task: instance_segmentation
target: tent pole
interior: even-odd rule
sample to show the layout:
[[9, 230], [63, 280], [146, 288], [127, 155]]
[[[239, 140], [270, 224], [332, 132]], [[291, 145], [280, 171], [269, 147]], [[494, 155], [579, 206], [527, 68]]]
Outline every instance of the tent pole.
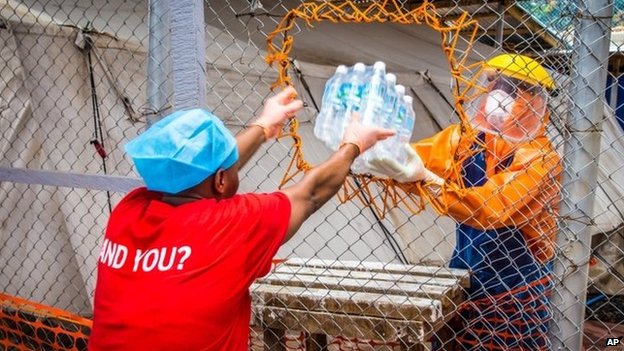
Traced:
[[148, 61], [147, 84], [147, 104], [148, 112], [146, 115], [146, 121], [148, 126], [160, 119], [171, 106], [170, 100], [172, 93], [172, 83], [170, 79], [171, 71], [170, 48], [170, 39], [169, 34], [170, 30], [169, 1], [165, 0], [149, 0], [149, 44]]
[[610, 28], [613, 11], [613, 0], [577, 1], [575, 14], [573, 62], [571, 76], [570, 96], [571, 111], [566, 120], [562, 183], [562, 199], [560, 211], [561, 220], [557, 241], [559, 250], [554, 269], [556, 287], [552, 299], [555, 323], [551, 323], [552, 350], [582, 350], [582, 330], [585, 308], [591, 240], [590, 227], [593, 222], [593, 209], [597, 177], [604, 103], [602, 94], [605, 88], [610, 37]]

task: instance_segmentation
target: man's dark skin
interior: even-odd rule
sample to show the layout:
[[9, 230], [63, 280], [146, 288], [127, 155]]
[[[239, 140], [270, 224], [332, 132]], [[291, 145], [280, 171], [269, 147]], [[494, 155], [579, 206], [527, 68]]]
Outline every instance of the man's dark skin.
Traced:
[[[349, 124], [345, 129], [341, 146], [331, 157], [320, 165], [307, 172], [301, 181], [281, 191], [289, 199], [291, 206], [291, 216], [284, 242], [288, 241], [300, 227], [302, 223], [332, 197], [336, 194], [344, 182], [352, 163], [358, 155], [373, 146], [377, 142], [396, 134], [392, 130], [360, 125], [357, 115], [353, 115]], [[195, 186], [176, 194], [165, 194], [162, 200], [172, 205], [177, 205], [200, 199], [225, 199], [230, 198], [236, 194], [239, 184], [238, 172], [249, 160], [264, 142], [276, 136], [284, 123], [303, 107], [303, 102], [296, 99], [296, 92], [293, 87], [289, 87], [266, 101], [263, 111], [258, 119], [242, 132], [235, 137], [239, 156], [238, 162], [228, 169], [220, 169], [214, 174]]]
[[[353, 143], [344, 143], [327, 161], [307, 172], [301, 181], [281, 191], [289, 198], [291, 205], [291, 216], [284, 243], [290, 239], [308, 217], [317, 210], [334, 195], [338, 192], [348, 173], [351, 164], [359, 154], [359, 147]], [[236, 137], [239, 155], [239, 161], [227, 170], [220, 169], [214, 174], [196, 186], [176, 194], [166, 194], [162, 200], [174, 206], [199, 199], [225, 199], [230, 198], [236, 194], [239, 185], [238, 170], [243, 167], [251, 157], [266, 140], [263, 128], [257, 125], [252, 125]]]

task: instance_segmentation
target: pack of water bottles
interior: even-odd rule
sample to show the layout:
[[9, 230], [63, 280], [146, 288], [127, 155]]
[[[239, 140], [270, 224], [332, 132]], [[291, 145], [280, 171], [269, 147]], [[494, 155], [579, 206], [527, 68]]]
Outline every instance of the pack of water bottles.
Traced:
[[351, 119], [352, 113], [358, 113], [363, 125], [376, 126], [395, 130], [397, 134], [393, 137], [378, 143], [372, 148], [358, 157], [350, 169], [355, 173], [369, 173], [367, 166], [367, 160], [384, 157], [403, 163], [407, 155], [401, 145], [410, 141], [415, 121], [415, 115], [412, 106], [413, 98], [405, 94], [405, 87], [396, 83], [396, 76], [391, 73], [386, 73], [385, 63], [378, 61], [372, 66], [367, 66], [362, 63], [357, 63], [352, 67], [338, 66], [335, 73], [326, 83], [322, 100], [321, 110], [316, 119], [314, 130], [315, 136], [333, 150], [338, 148], [342, 140], [345, 130]]

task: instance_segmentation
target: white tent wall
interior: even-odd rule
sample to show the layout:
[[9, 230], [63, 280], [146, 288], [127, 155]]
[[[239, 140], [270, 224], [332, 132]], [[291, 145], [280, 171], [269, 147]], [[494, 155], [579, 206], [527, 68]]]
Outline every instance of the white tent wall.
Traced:
[[605, 111], [601, 144], [598, 173], [598, 188], [596, 191], [596, 199], [594, 207], [594, 224], [592, 227], [592, 234], [603, 233], [613, 230], [621, 226], [624, 219], [624, 160], [622, 160], [624, 148], [624, 132], [618, 124], [615, 116], [611, 108], [606, 107]]
[[[49, 25], [45, 26], [10, 23], [9, 29], [0, 29], [4, 49], [0, 59], [16, 68], [4, 74], [0, 89], [3, 99], [12, 91], [16, 92], [8, 101], [8, 108], [2, 111], [0, 123], [3, 131], [0, 146], [5, 153], [0, 165], [20, 168], [67, 171], [82, 173], [102, 173], [102, 161], [89, 143], [94, 133], [90, 85], [85, 56], [73, 44], [76, 33], [73, 29]], [[80, 189], [49, 187], [2, 182], [0, 195], [2, 225], [0, 232], [0, 279], [3, 283], [2, 291], [84, 314], [91, 312], [90, 298], [94, 284], [94, 269], [98, 254], [99, 240], [103, 233], [108, 216], [107, 193]], [[126, 175], [132, 174], [131, 166], [119, 148], [120, 142], [139, 132], [139, 127], [128, 120], [122, 105], [114, 94], [107, 93], [111, 88], [101, 70], [94, 70], [100, 97], [99, 104], [107, 137], [104, 147], [110, 152], [107, 161], [110, 173]], [[112, 46], [109, 38], [104, 38], [104, 43], [100, 43], [103, 59], [117, 63], [112, 70], [119, 73], [116, 79], [137, 106], [142, 105], [139, 88], [144, 80], [144, 74], [137, 76], [145, 57], [125, 48]], [[111, 194], [112, 204], [120, 200], [121, 194]], [[6, 81], [11, 85], [1, 86]]]
[[[74, 45], [77, 29], [90, 23], [98, 34], [93, 34], [96, 46], [92, 53], [99, 56], [114, 78], [111, 84], [100, 65], [94, 63], [94, 73], [108, 156], [106, 160], [109, 174], [137, 176], [120, 146], [143, 130], [145, 124], [131, 121], [112, 85], [121, 90], [136, 111], [141, 112], [146, 102], [147, 3], [110, 0], [97, 6], [90, 0], [52, 2], [0, 0], [1, 14], [8, 26], [0, 28], [0, 114], [2, 166], [102, 174], [102, 162], [89, 142], [94, 136], [91, 90], [85, 54]], [[107, 193], [99, 191], [18, 184], [3, 182], [0, 187], [0, 291], [52, 305], [85, 315], [90, 314], [99, 244], [108, 218]], [[413, 141], [431, 135], [454, 120], [450, 102], [448, 64], [441, 50], [439, 34], [423, 26], [318, 23], [312, 28], [298, 27], [291, 57], [297, 60], [310, 91], [291, 73], [297, 88], [308, 106], [299, 116], [305, 158], [313, 164], [319, 164], [331, 151], [313, 136], [314, 106], [312, 99], [319, 105], [325, 81], [332, 75], [336, 64], [371, 63], [381, 58], [415, 97], [417, 120]], [[343, 204], [334, 198], [302, 226], [298, 234], [279, 251], [278, 257], [296, 256], [391, 262], [399, 260], [379, 224], [385, 226], [411, 262], [442, 264], [448, 262], [454, 243], [454, 221], [435, 214], [430, 208], [415, 216], [397, 208], [379, 223], [368, 209], [354, 201]], [[272, 17], [236, 17], [235, 13], [249, 11], [249, 1], [238, 0], [224, 3], [212, 1], [206, 9], [206, 46], [208, 106], [235, 133], [256, 116], [277, 74], [264, 61], [266, 34], [276, 26]], [[624, 209], [624, 177], [621, 157], [624, 153], [621, 130], [614, 124], [606, 123], [604, 128], [612, 133], [603, 138], [603, 152], [599, 182], [606, 190], [597, 193], [597, 232], [615, 228], [623, 222], [613, 207]], [[241, 172], [241, 191], [275, 191], [289, 161], [290, 139], [266, 144]], [[475, 43], [472, 62], [490, 56], [494, 49]], [[113, 206], [123, 195], [113, 193], [110, 198]], [[426, 70], [435, 87], [422, 76]], [[284, 8], [268, 9], [282, 14]], [[621, 202], [608, 200], [606, 194]]]
[[[22, 168], [102, 174], [102, 163], [89, 141], [94, 138], [91, 92], [86, 54], [74, 46], [77, 29], [43, 22], [46, 16], [32, 15], [33, 21], [7, 21], [7, 28], [1, 28], [3, 77], [0, 91], [9, 108], [3, 108], [0, 122], [3, 128], [1, 146], [5, 154], [1, 165]], [[2, 291], [86, 315], [90, 314], [99, 244], [108, 218], [107, 193], [80, 189], [47, 187], [3, 182], [1, 191], [3, 225], [0, 232], [0, 279], [3, 283]], [[92, 34], [96, 48], [92, 51], [96, 86], [106, 139], [104, 145], [108, 153], [107, 163], [109, 174], [135, 175], [121, 148], [123, 143], [140, 132], [145, 124], [132, 122], [111, 85], [119, 87], [137, 111], [144, 105], [146, 51], [139, 41], [129, 39], [113, 40], [107, 35]], [[208, 104], [236, 132], [260, 110], [262, 101], [269, 93], [268, 87], [276, 78], [276, 73], [263, 62], [263, 53], [238, 42], [223, 43], [223, 36], [208, 40], [209, 92]], [[291, 241], [282, 251], [284, 256], [295, 252], [297, 256], [392, 261], [395, 257], [380, 235], [371, 229], [371, 223], [356, 204], [341, 205], [339, 213], [334, 210], [338, 203], [334, 200], [301, 229], [300, 239]], [[243, 171], [241, 191], [274, 191], [286, 164], [289, 140], [279, 143], [269, 143]], [[94, 60], [97, 54], [115, 79], [112, 84]], [[110, 194], [113, 206], [120, 198], [121, 194]], [[219, 34], [208, 28], [208, 33]]]
[[617, 295], [624, 294], [624, 226], [624, 132], [618, 124], [612, 109], [607, 106], [605, 110], [598, 171], [596, 195], [593, 213], [593, 223], [591, 227], [592, 240], [597, 260], [594, 266], [590, 266], [590, 279], [594, 287], [594, 291], [599, 291], [606, 294]]

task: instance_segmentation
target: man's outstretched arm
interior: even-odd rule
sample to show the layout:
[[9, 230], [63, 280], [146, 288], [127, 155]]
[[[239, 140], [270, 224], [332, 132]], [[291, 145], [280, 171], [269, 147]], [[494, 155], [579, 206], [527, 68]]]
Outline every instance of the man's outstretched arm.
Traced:
[[239, 155], [238, 165], [239, 169], [242, 168], [264, 142], [271, 138], [276, 137], [285, 122], [303, 107], [303, 101], [294, 98], [298, 95], [293, 87], [289, 87], [267, 100], [259, 117], [246, 129], [236, 136]]
[[307, 172], [302, 180], [294, 185], [281, 191], [289, 198], [291, 205], [291, 216], [287, 233], [284, 242], [288, 241], [300, 227], [302, 223], [339, 191], [347, 176], [351, 165], [357, 156], [371, 147], [378, 141], [385, 139], [395, 134], [394, 131], [379, 128], [362, 126], [357, 118], [353, 118], [346, 130], [341, 147], [326, 161]]

